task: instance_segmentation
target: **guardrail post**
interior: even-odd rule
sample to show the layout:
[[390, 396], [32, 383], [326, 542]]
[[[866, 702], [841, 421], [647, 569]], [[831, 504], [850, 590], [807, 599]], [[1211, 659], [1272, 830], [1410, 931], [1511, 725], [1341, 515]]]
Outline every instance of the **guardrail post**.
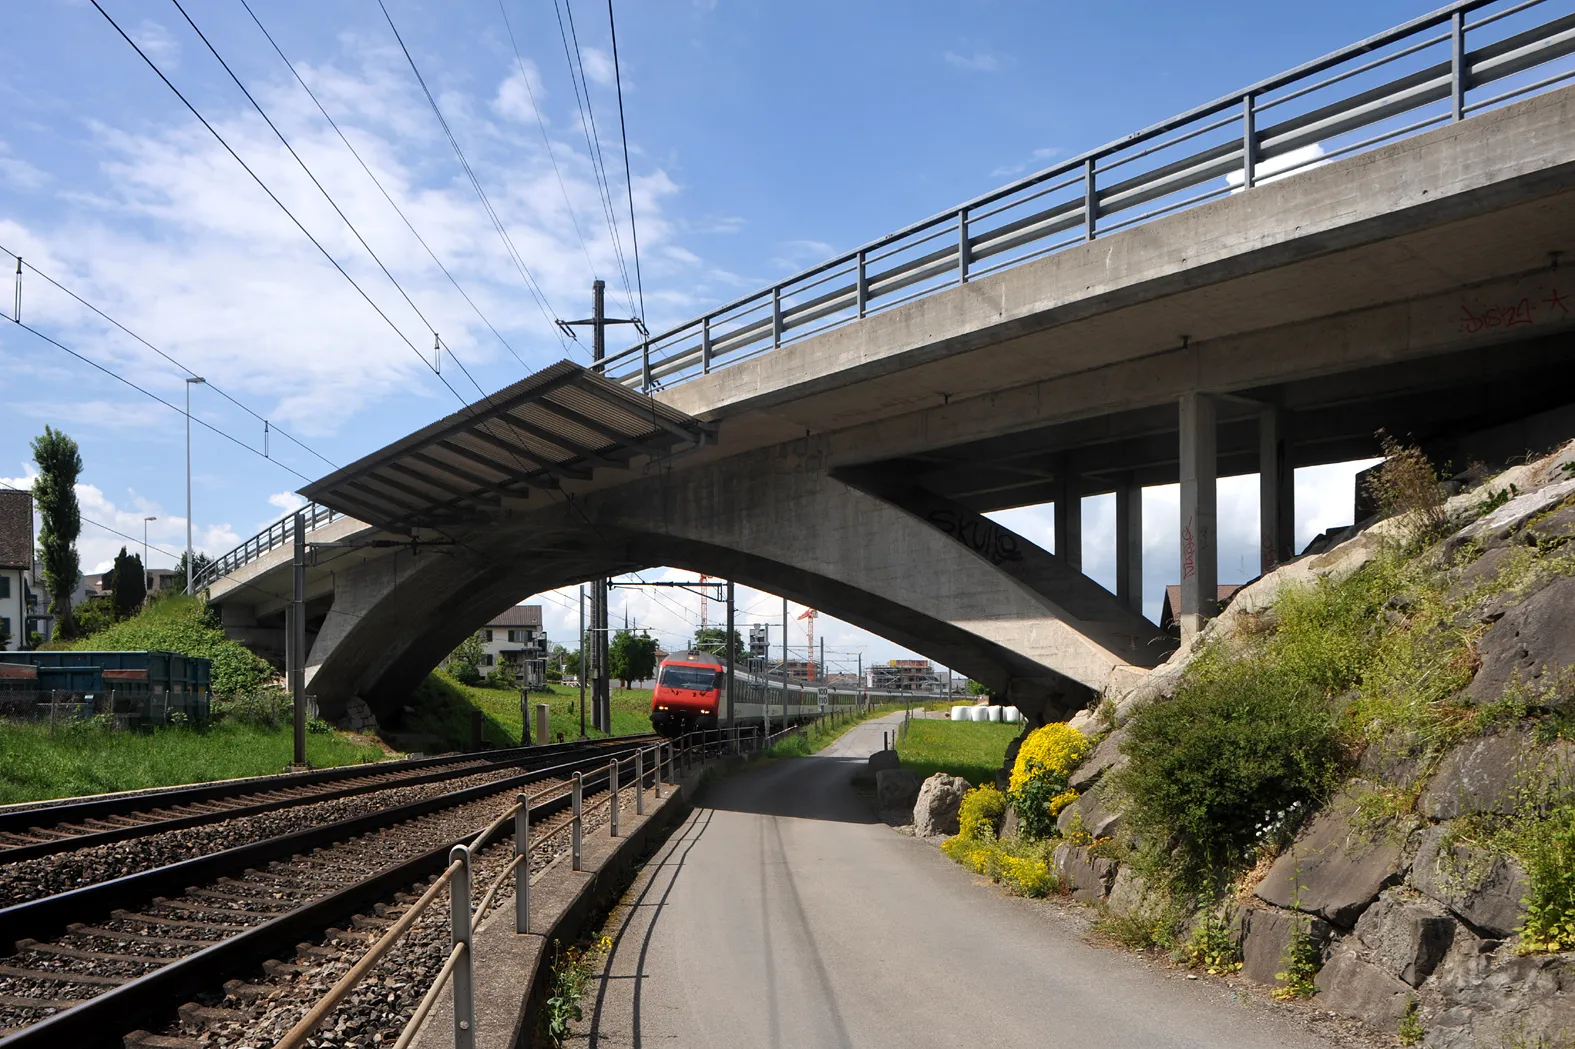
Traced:
[[660, 800], [662, 796], [662, 746], [659, 744], [652, 748], [652, 758], [653, 762], [652, 777], [653, 791], [655, 799]]
[[608, 765], [610, 801], [610, 836], [617, 837], [619, 833], [619, 818], [620, 800], [619, 777], [619, 761], [615, 758]]
[[703, 373], [708, 374], [711, 369], [712, 350], [711, 331], [711, 318], [707, 316], [702, 319], [702, 335], [701, 348]]
[[582, 774], [576, 771], [572, 778], [571, 856], [572, 862], [572, 870], [577, 872], [581, 870], [583, 783]]
[[450, 851], [450, 863], [460, 862], [461, 866], [450, 884], [452, 941], [456, 946], [463, 945], [462, 955], [453, 972], [454, 1041], [456, 1049], [475, 1049], [475, 1021], [470, 888], [471, 882], [470, 851], [466, 845], [457, 845]]
[[1453, 121], [1460, 121], [1464, 115], [1464, 101], [1466, 73], [1465, 62], [1465, 11], [1457, 9], [1452, 15], [1451, 26], [1451, 105]]
[[866, 315], [868, 300], [867, 263], [865, 251], [859, 250], [856, 257], [856, 277], [855, 281], [857, 314], [862, 320]]
[[1093, 157], [1088, 157], [1085, 162], [1085, 240], [1090, 241], [1095, 240], [1096, 226], [1097, 198], [1095, 178], [1095, 161]]
[[516, 796], [518, 807], [515, 822], [515, 854], [519, 859], [515, 871], [515, 907], [516, 933], [523, 934], [529, 931], [530, 878], [529, 849], [529, 800], [527, 794], [521, 793]]
[[636, 788], [635, 797], [635, 810], [637, 815], [644, 815], [644, 792], [645, 788], [643, 750], [637, 750], [634, 757], [635, 784]]
[[1250, 189], [1255, 185], [1255, 171], [1257, 147], [1255, 125], [1255, 96], [1249, 91], [1243, 97], [1243, 187]]
[[959, 283], [967, 283], [969, 276], [970, 250], [967, 209], [961, 209], [958, 213], [959, 235], [958, 251], [959, 255]]

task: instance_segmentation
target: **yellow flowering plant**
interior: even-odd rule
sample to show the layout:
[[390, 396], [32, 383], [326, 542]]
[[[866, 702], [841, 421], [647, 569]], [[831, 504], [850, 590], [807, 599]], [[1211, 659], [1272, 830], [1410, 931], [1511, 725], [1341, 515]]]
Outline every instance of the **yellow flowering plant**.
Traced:
[[1030, 838], [1050, 838], [1055, 832], [1055, 821], [1060, 812], [1079, 795], [1069, 788], [1067, 780], [1072, 770], [1082, 761], [1090, 746], [1089, 739], [1065, 723], [1052, 723], [1031, 732], [1020, 746], [1010, 779], [1009, 798], [1018, 815], [1023, 833]]

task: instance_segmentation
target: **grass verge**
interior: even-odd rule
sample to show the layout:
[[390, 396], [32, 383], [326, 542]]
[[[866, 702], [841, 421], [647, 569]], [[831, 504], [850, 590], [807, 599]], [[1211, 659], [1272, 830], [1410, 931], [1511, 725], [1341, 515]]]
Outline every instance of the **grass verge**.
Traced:
[[896, 746], [903, 767], [912, 770], [923, 779], [939, 771], [960, 776], [973, 785], [994, 783], [996, 771], [1001, 768], [1007, 746], [1020, 734], [1021, 725], [983, 722], [954, 722], [947, 720], [916, 719], [911, 722], [906, 736]]
[[777, 758], [808, 756], [821, 750], [859, 724], [903, 708], [899, 706], [880, 706], [872, 709], [856, 720], [843, 720], [836, 723], [821, 722], [801, 733], [786, 737], [767, 750], [767, 756]]
[[[434, 671], [418, 688], [407, 705], [415, 712], [407, 716], [402, 731], [435, 738], [434, 750], [466, 748], [470, 745], [472, 711], [483, 712], [485, 739], [499, 747], [519, 745], [521, 738], [521, 711], [518, 691], [462, 685], [441, 671]], [[548, 692], [530, 694], [532, 710], [538, 702], [550, 704], [549, 731], [555, 740], [560, 732], [566, 740], [580, 738], [579, 689], [553, 684]], [[614, 735], [651, 733], [650, 710], [651, 690], [612, 690], [612, 726]], [[591, 729], [587, 710], [586, 733], [593, 738], [604, 734]]]
[[[0, 804], [280, 773], [292, 758], [292, 733], [288, 725], [270, 729], [224, 721], [205, 731], [172, 726], [148, 732], [112, 731], [93, 720], [63, 726], [51, 737], [47, 724], [0, 724]], [[307, 736], [307, 758], [315, 768], [377, 761], [386, 755], [380, 747], [333, 732], [314, 732]]]

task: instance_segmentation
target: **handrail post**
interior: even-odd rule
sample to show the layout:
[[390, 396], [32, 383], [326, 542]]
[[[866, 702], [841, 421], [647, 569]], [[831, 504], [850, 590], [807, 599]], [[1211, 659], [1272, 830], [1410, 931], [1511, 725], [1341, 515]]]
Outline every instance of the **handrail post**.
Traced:
[[619, 817], [620, 801], [619, 778], [619, 761], [615, 759], [608, 763], [610, 802], [610, 816], [609, 829], [611, 837], [617, 837], [619, 833]]
[[653, 790], [655, 799], [660, 800], [662, 796], [662, 745], [658, 744], [652, 748], [653, 767], [652, 774]]
[[1091, 156], [1085, 160], [1085, 241], [1095, 240], [1096, 226], [1097, 198], [1095, 179], [1095, 158]]
[[455, 845], [450, 853], [450, 863], [459, 862], [460, 868], [450, 884], [452, 941], [455, 946], [463, 945], [462, 955], [453, 973], [454, 1040], [455, 1049], [475, 1049], [475, 1020], [470, 890], [471, 886], [470, 849], [464, 845]]
[[651, 385], [651, 373], [649, 349], [649, 341], [642, 343], [642, 391], [649, 392]]
[[515, 851], [518, 863], [515, 869], [515, 910], [516, 932], [522, 934], [529, 932], [530, 878], [529, 849], [529, 797], [521, 792], [516, 797], [518, 808], [515, 821]]
[[711, 371], [712, 351], [711, 328], [711, 319], [708, 314], [702, 320], [702, 336], [701, 349], [703, 374], [707, 374]]
[[959, 237], [958, 251], [959, 257], [959, 283], [966, 283], [969, 278], [970, 246], [968, 228], [968, 213], [966, 208], [959, 210], [958, 215]]
[[862, 248], [856, 254], [856, 303], [858, 317], [862, 319], [866, 316], [868, 301], [867, 263], [866, 252]]
[[1452, 120], [1457, 122], [1463, 119], [1466, 74], [1465, 61], [1465, 28], [1464, 24], [1465, 12], [1458, 9], [1452, 14], [1451, 25], [1451, 98]]
[[571, 848], [572, 870], [577, 872], [581, 870], [582, 836], [583, 778], [581, 773], [575, 772], [572, 778], [572, 789]]
[[634, 756], [635, 792], [635, 807], [636, 815], [644, 815], [644, 750], [637, 750]]
[[1255, 123], [1255, 97], [1250, 91], [1243, 96], [1243, 189], [1251, 189], [1255, 184], [1255, 173], [1257, 149]]
[[781, 345], [783, 327], [781, 305], [781, 286], [774, 286], [772, 290], [772, 317], [773, 347], [778, 349]]

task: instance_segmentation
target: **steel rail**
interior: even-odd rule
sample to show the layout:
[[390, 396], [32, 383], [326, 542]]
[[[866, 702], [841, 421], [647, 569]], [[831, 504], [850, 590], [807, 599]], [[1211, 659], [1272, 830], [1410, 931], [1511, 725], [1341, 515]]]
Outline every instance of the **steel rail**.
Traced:
[[[366, 906], [449, 866], [450, 849], [479, 841], [473, 831], [463, 835], [229, 937], [1, 1038], [0, 1049], [118, 1046], [123, 1033], [149, 1020], [169, 1014], [177, 1003], [213, 985], [216, 974], [230, 974], [255, 965]], [[584, 758], [442, 796], [248, 845], [0, 910], [4, 941], [34, 939], [62, 931], [68, 923], [108, 913], [125, 902], [136, 903], [202, 883], [447, 808], [516, 789], [532, 781], [592, 765], [605, 768], [605, 751]], [[568, 795], [558, 795], [542, 803], [543, 815], [551, 815], [568, 806]], [[625, 737], [630, 747], [644, 746], [652, 737]], [[491, 824], [495, 836], [503, 824]]]
[[580, 742], [361, 765], [191, 787], [0, 813], [0, 833], [30, 835], [35, 828], [45, 829], [113, 816], [147, 815], [158, 809], [261, 795], [344, 780], [370, 778], [370, 782], [291, 797], [276, 798], [234, 807], [153, 819], [135, 825], [81, 833], [29, 844], [0, 847], [0, 863], [9, 863], [295, 807], [404, 786], [413, 786], [522, 764], [584, 746], [616, 746], [615, 738]]

